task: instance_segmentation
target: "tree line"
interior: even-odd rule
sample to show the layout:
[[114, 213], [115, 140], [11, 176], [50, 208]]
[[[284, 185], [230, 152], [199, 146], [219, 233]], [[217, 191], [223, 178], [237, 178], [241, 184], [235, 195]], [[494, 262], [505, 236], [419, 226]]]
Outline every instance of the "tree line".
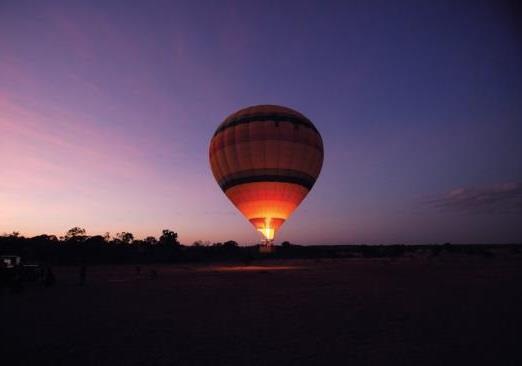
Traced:
[[143, 239], [136, 239], [132, 233], [123, 231], [112, 236], [109, 234], [89, 236], [84, 228], [78, 227], [73, 227], [62, 236], [44, 234], [31, 237], [24, 237], [18, 232], [0, 235], [0, 255], [20, 255], [25, 261], [42, 262], [53, 264], [104, 263], [134, 263], [192, 261], [204, 260], [208, 258], [231, 257], [238, 250], [238, 243], [232, 240], [214, 243], [199, 241], [194, 242], [192, 246], [185, 246], [180, 243], [177, 232], [169, 229], [164, 229], [159, 237], [148, 236]]
[[89, 236], [83, 228], [73, 227], [60, 237], [45, 234], [27, 238], [16, 232], [0, 236], [0, 255], [20, 255], [26, 263], [35, 262], [47, 264], [113, 264], [197, 262], [228, 261], [239, 261], [247, 265], [254, 259], [287, 258], [394, 258], [408, 256], [422, 256], [432, 258], [437, 258], [446, 254], [457, 255], [477, 255], [487, 258], [494, 257], [497, 253], [522, 254], [522, 246], [517, 244], [501, 245], [494, 244], [488, 245], [454, 245], [449, 243], [425, 245], [322, 245], [302, 246], [284, 242], [269, 254], [261, 253], [257, 245], [240, 247], [236, 241], [232, 240], [224, 242], [213, 243], [198, 240], [188, 247], [181, 244], [175, 231], [168, 229], [163, 230], [159, 238], [149, 236], [143, 239], [135, 239], [131, 232], [120, 232], [113, 236], [109, 234]]

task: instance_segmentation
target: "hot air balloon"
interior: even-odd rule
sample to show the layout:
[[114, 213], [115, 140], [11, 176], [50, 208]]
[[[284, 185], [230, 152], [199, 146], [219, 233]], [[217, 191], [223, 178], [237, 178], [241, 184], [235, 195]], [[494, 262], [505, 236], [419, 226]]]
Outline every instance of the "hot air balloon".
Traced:
[[321, 171], [324, 153], [321, 135], [311, 121], [299, 112], [286, 107], [274, 105], [258, 105], [242, 109], [230, 115], [219, 125], [210, 142], [209, 155], [211, 170], [217, 182], [225, 194], [254, 227], [263, 234], [265, 244], [271, 244], [277, 231], [303, 200], [312, 188]]

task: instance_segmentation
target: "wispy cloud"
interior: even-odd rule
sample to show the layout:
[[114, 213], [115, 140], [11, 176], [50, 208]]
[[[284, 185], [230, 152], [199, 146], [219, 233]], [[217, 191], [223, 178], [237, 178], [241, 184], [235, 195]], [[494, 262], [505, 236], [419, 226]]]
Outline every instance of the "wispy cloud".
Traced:
[[74, 192], [89, 200], [94, 196], [100, 200], [126, 192], [142, 192], [152, 179], [156, 181], [159, 187], [168, 187], [169, 183], [159, 177], [155, 169], [148, 161], [139, 144], [131, 138], [120, 134], [109, 126], [103, 126], [86, 115], [76, 115], [64, 109], [38, 105], [18, 100], [0, 88], [0, 166], [6, 173], [0, 181], [0, 189], [4, 194], [9, 193], [11, 197], [0, 197], [0, 201], [4, 207], [11, 206], [11, 213], [20, 208], [20, 199], [12, 197], [49, 197], [53, 201], [64, 199], [66, 193]]
[[428, 205], [444, 211], [451, 211], [463, 213], [478, 214], [513, 214], [522, 215], [522, 182], [507, 182], [489, 186], [456, 188], [445, 193], [438, 197], [433, 198], [426, 201]]

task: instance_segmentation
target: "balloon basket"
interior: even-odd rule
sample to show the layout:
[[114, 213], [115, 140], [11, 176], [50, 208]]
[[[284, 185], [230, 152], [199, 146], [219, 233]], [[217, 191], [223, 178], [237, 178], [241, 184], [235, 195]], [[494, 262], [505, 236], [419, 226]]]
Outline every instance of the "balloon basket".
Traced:
[[263, 241], [259, 246], [259, 252], [263, 254], [269, 254], [274, 252], [275, 250], [275, 248], [273, 244], [273, 240], [263, 240]]

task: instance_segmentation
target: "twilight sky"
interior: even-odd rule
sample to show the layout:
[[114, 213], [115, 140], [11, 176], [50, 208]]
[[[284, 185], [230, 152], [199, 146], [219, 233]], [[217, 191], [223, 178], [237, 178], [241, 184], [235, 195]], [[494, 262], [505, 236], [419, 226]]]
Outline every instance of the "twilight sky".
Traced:
[[299, 244], [474, 242], [521, 242], [522, 236], [522, 38], [520, 9], [498, 1], [315, 1], [44, 1], [0, 0], [0, 232], [18, 231], [27, 236], [43, 233], [63, 234], [71, 226], [85, 227], [88, 234], [129, 231], [137, 236], [156, 235], [165, 227], [177, 231], [184, 245], [195, 240], [257, 242], [261, 237], [230, 203], [213, 179], [208, 162], [208, 143], [215, 129], [228, 114], [253, 104], [279, 104], [294, 108], [311, 119], [322, 134], [325, 147], [324, 169], [310, 195], [279, 232], [276, 243], [286, 239]]

